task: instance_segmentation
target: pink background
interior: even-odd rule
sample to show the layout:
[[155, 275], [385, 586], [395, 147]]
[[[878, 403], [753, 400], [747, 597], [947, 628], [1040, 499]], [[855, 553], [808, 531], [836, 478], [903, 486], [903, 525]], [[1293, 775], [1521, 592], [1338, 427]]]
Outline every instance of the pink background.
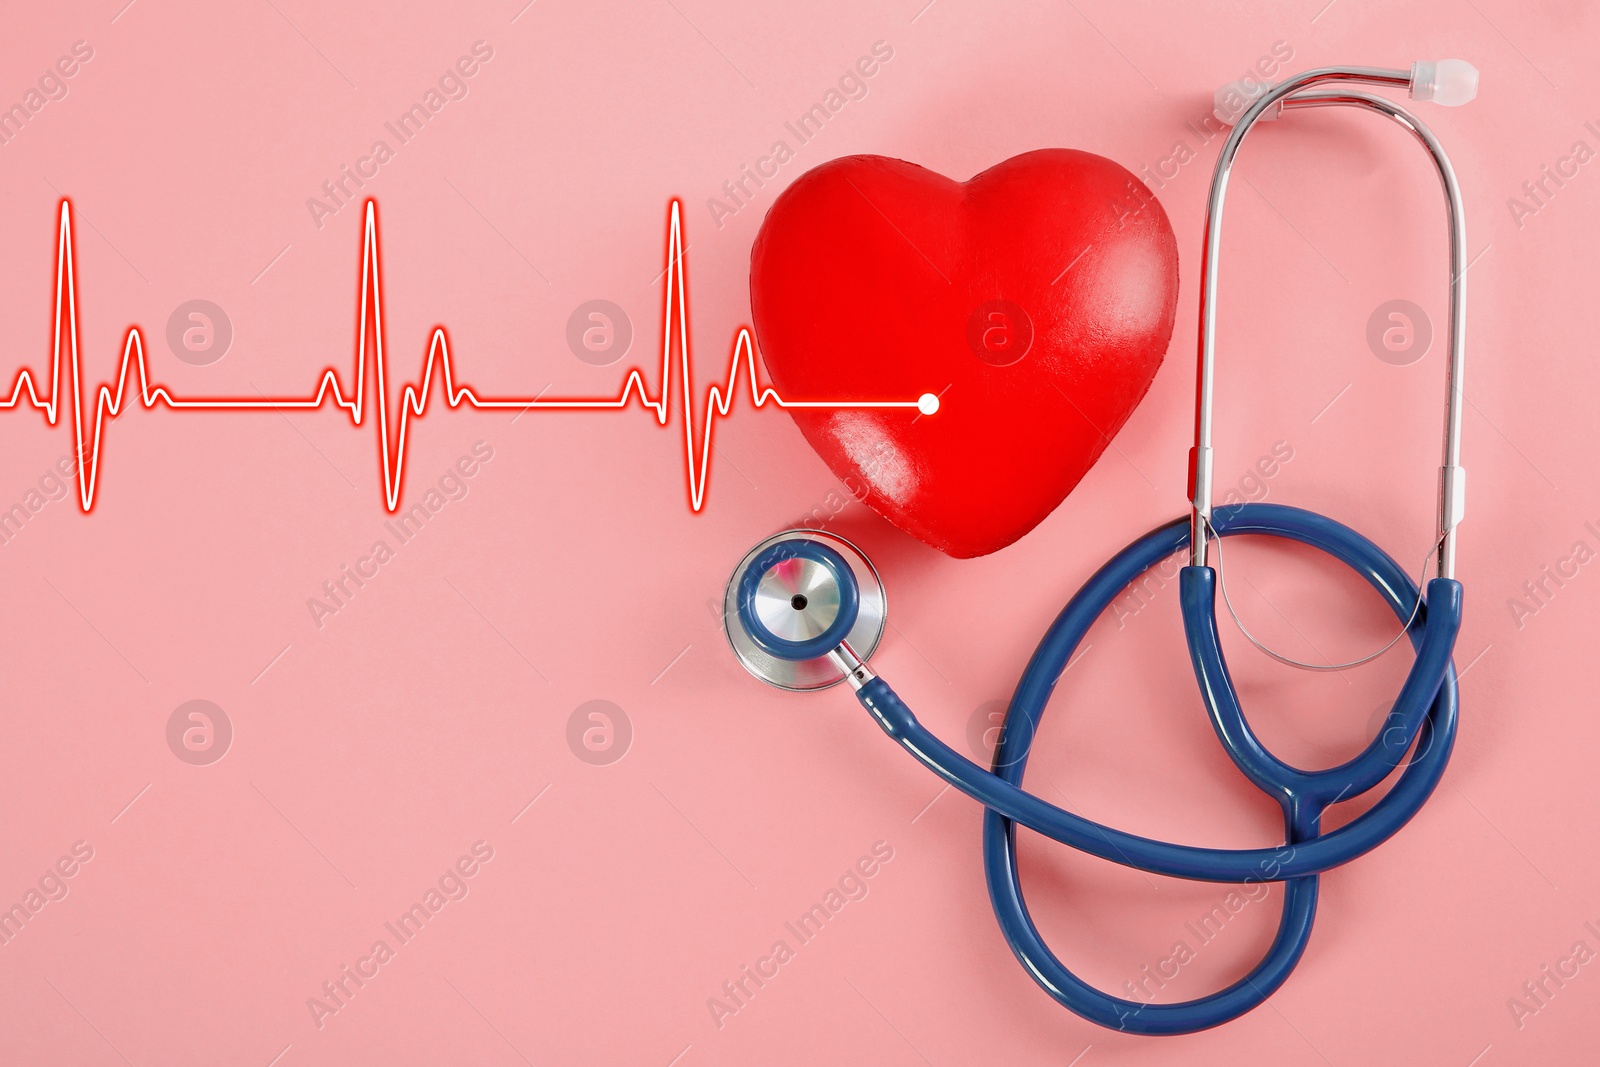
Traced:
[[[1600, 564], [1585, 564], [1531, 616], [1509, 604], [1580, 543], [1600, 548], [1593, 317], [1600, 173], [1591, 162], [1520, 221], [1507, 203], [1581, 142], [1600, 148], [1595, 14], [1578, 2], [1169, 4], [739, 3], [327, 5], [98, 2], [15, 12], [0, 43], [0, 101], [13, 102], [80, 39], [94, 56], [0, 153], [4, 374], [47, 364], [56, 202], [74, 197], [88, 379], [107, 380], [129, 323], [143, 327], [155, 376], [188, 395], [301, 394], [329, 362], [348, 375], [361, 220], [351, 207], [315, 225], [304, 203], [480, 39], [494, 56], [366, 188], [381, 201], [393, 380], [414, 377], [430, 325], [449, 325], [461, 374], [487, 393], [605, 394], [658, 344], [664, 204], [683, 198], [700, 391], [748, 314], [748, 248], [778, 185], [841, 153], [884, 152], [961, 177], [1036, 146], [1076, 146], [1167, 176], [1158, 191], [1181, 242], [1184, 291], [1170, 358], [1113, 449], [1041, 528], [995, 557], [952, 562], [853, 504], [828, 517], [836, 482], [780, 412], [742, 410], [721, 424], [705, 512], [686, 508], [680, 439], [638, 411], [616, 415], [432, 413], [413, 427], [408, 501], [483, 440], [494, 458], [345, 608], [316, 627], [306, 602], [385, 532], [372, 432], [337, 413], [129, 414], [111, 424], [95, 514], [51, 501], [3, 548], [5, 741], [0, 747], [0, 905], [18, 901], [79, 841], [94, 855], [0, 952], [0, 1059], [12, 1063], [1028, 1063], [1535, 1064], [1593, 1059], [1600, 964], [1583, 965], [1535, 1014], [1522, 985], [1600, 937], [1593, 670]], [[1160, 1041], [1107, 1033], [1056, 1007], [1014, 963], [990, 916], [978, 854], [980, 811], [898, 753], [845, 694], [789, 695], [759, 686], [730, 658], [715, 612], [730, 566], [758, 538], [817, 513], [872, 554], [891, 589], [893, 626], [874, 664], [958, 748], [985, 704], [1006, 695], [1048, 619], [1096, 565], [1137, 533], [1182, 513], [1191, 418], [1196, 256], [1213, 143], [1194, 134], [1216, 84], [1239, 76], [1283, 41], [1289, 68], [1459, 55], [1483, 70], [1479, 101], [1425, 115], [1452, 154], [1466, 195], [1471, 266], [1465, 455], [1472, 485], [1459, 568], [1468, 590], [1460, 744], [1444, 785], [1397, 841], [1329, 876], [1307, 959], [1270, 1005], [1215, 1032]], [[1385, 300], [1415, 300], [1442, 326], [1445, 268], [1436, 181], [1402, 132], [1367, 115], [1320, 113], [1265, 128], [1244, 155], [1231, 209], [1220, 333], [1218, 483], [1347, 520], [1409, 564], [1429, 548], [1444, 340], [1408, 366], [1375, 358], [1365, 323]], [[1137, 832], [1224, 847], [1276, 842], [1277, 816], [1222, 756], [1195, 698], [1172, 589], [1098, 628], [1055, 699], [1027, 779], [1045, 797]], [[1147, 877], [1025, 837], [1024, 874], [1039, 922], [1069, 965], [1114, 991], [1166, 957], [1227, 889]], [[1393, 624], [1352, 579], [1299, 552], [1241, 543], [1226, 550], [1246, 619], [1293, 655], [1350, 658], [1382, 642]], [[1248, 653], [1229, 624], [1229, 650], [1259, 728], [1284, 756], [1321, 767], [1351, 754], [1377, 729], [1405, 657], [1343, 675], [1303, 676]], [[754, 202], [717, 226], [705, 203], [881, 40], [895, 56]], [[308, 1005], [480, 840], [494, 851], [452, 901], [319, 1028]], [[1159, 993], [1190, 998], [1234, 979], [1270, 942], [1279, 895], [1246, 906]], [[0, 507], [19, 502], [69, 447], [69, 432], [21, 409], [0, 419]], [[596, 368], [567, 348], [567, 316], [592, 298], [617, 302], [635, 325], [628, 360]], [[208, 367], [180, 363], [164, 341], [172, 309], [200, 297], [226, 309], [233, 346]], [[192, 698], [222, 707], [235, 733], [224, 759], [195, 767], [168, 748], [168, 718]], [[591, 699], [620, 706], [633, 735], [622, 759], [595, 766], [568, 746], [568, 718]], [[894, 857], [809, 945], [784, 930], [879, 841]], [[706, 1003], [782, 938], [795, 958], [720, 1027]], [[1281, 441], [1294, 455], [1260, 480], [1249, 471]]]

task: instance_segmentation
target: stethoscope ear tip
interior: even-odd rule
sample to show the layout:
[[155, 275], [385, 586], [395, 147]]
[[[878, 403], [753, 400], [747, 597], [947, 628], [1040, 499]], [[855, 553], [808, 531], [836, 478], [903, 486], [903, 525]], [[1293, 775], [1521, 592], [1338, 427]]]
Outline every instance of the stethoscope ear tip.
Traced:
[[754, 676], [778, 688], [807, 691], [822, 689], [844, 680], [845, 672], [828, 654], [846, 642], [863, 661], [870, 656], [883, 635], [887, 604], [880, 577], [862, 552], [847, 540], [818, 530], [786, 530], [758, 544], [743, 557], [728, 582], [723, 609], [724, 629], [737, 658]]
[[1442, 106], [1452, 107], [1464, 105], [1476, 97], [1479, 84], [1479, 70], [1469, 62], [1457, 59], [1443, 59], [1435, 61], [1417, 61], [1412, 66], [1411, 99], [1423, 101], [1431, 101]]
[[[1232, 127], [1258, 98], [1273, 86], [1269, 82], [1245, 79], [1228, 82], [1215, 91], [1213, 99], [1213, 115], [1222, 125]], [[1281, 107], [1272, 107], [1262, 114], [1261, 121], [1270, 121], [1277, 118], [1281, 112]]]

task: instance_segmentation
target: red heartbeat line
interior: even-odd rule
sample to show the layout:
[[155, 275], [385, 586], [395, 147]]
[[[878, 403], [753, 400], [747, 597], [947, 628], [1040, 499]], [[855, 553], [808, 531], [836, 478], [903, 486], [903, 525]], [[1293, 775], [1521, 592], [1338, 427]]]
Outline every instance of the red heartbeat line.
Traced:
[[687, 491], [691, 511], [700, 512], [704, 502], [715, 418], [729, 415], [743, 367], [754, 407], [863, 409], [912, 408], [929, 415], [938, 410], [938, 397], [928, 392], [913, 400], [788, 400], [758, 381], [754, 345], [748, 329], [740, 328], [733, 346], [725, 385], [709, 387], [697, 442], [679, 200], [670, 201], [659, 392], [652, 396], [642, 369], [630, 368], [618, 396], [605, 398], [480, 397], [469, 384], [457, 386], [446, 329], [434, 327], [419, 385], [407, 383], [402, 393], [397, 425], [389, 417], [376, 202], [366, 201], [360, 296], [360, 314], [353, 396], [347, 397], [335, 368], [325, 367], [311, 396], [182, 398], [162, 384], [152, 384], [142, 335], [137, 325], [128, 328], [115, 386], [97, 385], [91, 421], [86, 423], [78, 330], [71, 202], [63, 197], [60, 208], [57, 251], [53, 348], [47, 396], [42, 398], [33, 371], [21, 368], [0, 410], [15, 409], [24, 398], [55, 427], [60, 417], [62, 355], [67, 350], [80, 505], [85, 512], [93, 511], [106, 422], [123, 412], [130, 369], [137, 369], [139, 402], [147, 409], [161, 404], [174, 410], [315, 410], [330, 402], [348, 413], [354, 426], [360, 427], [368, 414], [367, 369], [371, 361], [375, 378], [378, 441], [386, 511], [397, 511], [402, 494], [410, 417], [425, 415], [438, 368], [444, 402], [453, 410], [464, 403], [478, 410], [620, 410], [635, 398], [665, 428], [672, 414], [673, 347], [678, 349]]

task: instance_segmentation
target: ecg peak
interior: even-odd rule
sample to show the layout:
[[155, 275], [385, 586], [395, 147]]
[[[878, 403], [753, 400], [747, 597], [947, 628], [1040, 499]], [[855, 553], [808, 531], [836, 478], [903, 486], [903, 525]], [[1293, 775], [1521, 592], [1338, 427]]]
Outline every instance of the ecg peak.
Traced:
[[866, 409], [871, 408], [913, 408], [930, 415], [938, 408], [938, 398], [928, 392], [913, 400], [787, 400], [759, 380], [751, 332], [741, 327], [733, 345], [725, 381], [707, 389], [703, 417], [696, 423], [680, 202], [671, 199], [667, 238], [660, 376], [653, 393], [642, 369], [629, 369], [617, 396], [589, 398], [483, 397], [467, 384], [457, 385], [447, 331], [441, 326], [433, 328], [419, 383], [406, 383], [398, 398], [398, 417], [390, 417], [376, 201], [366, 200], [354, 385], [347, 394], [336, 369], [324, 367], [310, 395], [283, 397], [182, 397], [152, 379], [140, 329], [128, 327], [115, 383], [95, 386], [87, 419], [78, 323], [71, 199], [62, 198], [59, 215], [52, 348], [47, 390], [41, 395], [39, 379], [29, 367], [20, 369], [0, 410], [16, 409], [24, 399], [54, 427], [61, 417], [63, 356], [66, 361], [80, 503], [85, 512], [93, 511], [107, 423], [123, 412], [131, 371], [137, 375], [139, 401], [145, 409], [163, 405], [174, 410], [278, 411], [318, 409], [328, 404], [344, 410], [357, 428], [370, 418], [375, 397], [377, 435], [386, 511], [396, 512], [402, 499], [408, 434], [412, 417], [423, 417], [433, 396], [435, 371], [441, 378], [443, 402], [450, 408], [519, 411], [624, 409], [634, 400], [666, 427], [674, 413], [674, 368], [676, 363], [688, 500], [692, 512], [699, 512], [704, 504], [715, 419], [729, 414], [743, 369], [753, 407]]

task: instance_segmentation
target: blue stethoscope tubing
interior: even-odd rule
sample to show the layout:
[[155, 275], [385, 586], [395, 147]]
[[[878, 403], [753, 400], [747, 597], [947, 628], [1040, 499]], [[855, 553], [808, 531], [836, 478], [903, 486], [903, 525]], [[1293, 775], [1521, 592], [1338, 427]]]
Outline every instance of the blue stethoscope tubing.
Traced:
[[[1179, 592], [1188, 647], [1211, 723], [1234, 764], [1284, 811], [1285, 845], [1273, 848], [1215, 849], [1153, 840], [1112, 828], [1062, 809], [1020, 788], [1030, 749], [1055, 686], [1092, 624], [1124, 590], [1155, 564], [1188, 547], [1190, 528], [1187, 518], [1162, 526], [1129, 545], [1097, 572], [1062, 610], [1035, 650], [1011, 699], [990, 771], [964, 758], [924, 728], [888, 684], [876, 677], [858, 690], [858, 699], [892, 738], [938, 775], [984, 805], [983, 856], [990, 899], [1002, 933], [1019, 962], [1048, 994], [1078, 1015], [1112, 1029], [1158, 1036], [1194, 1032], [1231, 1020], [1264, 1002], [1287, 979], [1309, 941], [1318, 895], [1318, 874], [1362, 855], [1398, 832], [1425, 803], [1445, 771], [1457, 728], [1458, 694], [1451, 654], [1461, 620], [1462, 588], [1455, 580], [1434, 578], [1419, 609], [1417, 586], [1391, 557], [1352, 529], [1314, 512], [1270, 503], [1217, 507], [1211, 525], [1220, 536], [1252, 534], [1289, 539], [1324, 551], [1364, 577], [1408, 628], [1417, 657], [1380, 734], [1356, 757], [1320, 772], [1296, 769], [1265, 750], [1244, 715], [1221, 650], [1214, 612], [1216, 572], [1209, 568], [1183, 567]], [[1100, 858], [1163, 875], [1216, 882], [1287, 882], [1279, 931], [1267, 953], [1247, 975], [1216, 993], [1183, 1003], [1151, 1004], [1111, 996], [1078, 978], [1049, 949], [1028, 912], [1017, 867], [1016, 826], [1020, 825]], [[1366, 812], [1334, 832], [1318, 833], [1321, 816], [1335, 803], [1361, 796], [1398, 767], [1415, 741], [1418, 753], [1385, 796]]]

